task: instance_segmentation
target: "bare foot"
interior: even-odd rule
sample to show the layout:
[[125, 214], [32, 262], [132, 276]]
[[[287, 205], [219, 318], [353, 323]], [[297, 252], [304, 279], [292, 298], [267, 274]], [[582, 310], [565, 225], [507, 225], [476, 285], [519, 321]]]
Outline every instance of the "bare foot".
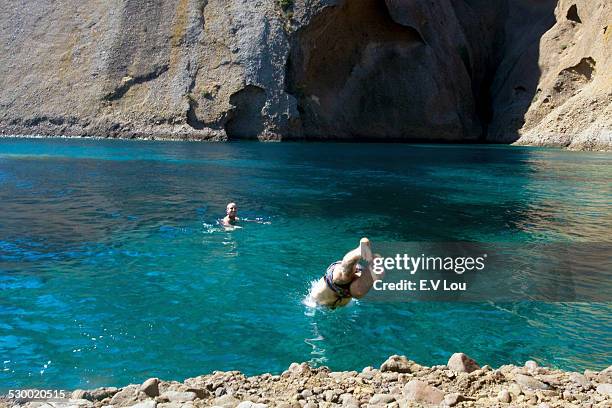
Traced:
[[369, 264], [372, 262], [373, 258], [371, 247], [371, 243], [370, 243], [369, 239], [364, 237], [360, 240], [360, 244], [361, 258], [365, 260]]

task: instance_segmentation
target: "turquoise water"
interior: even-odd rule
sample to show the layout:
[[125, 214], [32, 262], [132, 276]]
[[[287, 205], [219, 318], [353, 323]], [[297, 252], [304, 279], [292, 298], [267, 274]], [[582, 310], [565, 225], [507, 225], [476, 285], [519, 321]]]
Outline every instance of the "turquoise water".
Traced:
[[[308, 361], [341, 370], [380, 364], [389, 354], [403, 354], [423, 364], [444, 364], [452, 352], [461, 351], [492, 366], [534, 359], [542, 364], [573, 370], [605, 368], [612, 363], [612, 308], [610, 303], [368, 302], [367, 298], [339, 311], [311, 309], [302, 303], [312, 280], [319, 277], [330, 262], [339, 258], [364, 235], [374, 242], [427, 241], [457, 241], [531, 243], [610, 243], [612, 235], [612, 155], [532, 148], [493, 146], [342, 144], [268, 144], [246, 143], [216, 144], [44, 139], [2, 139], [0, 147], [0, 390], [28, 387], [68, 389], [139, 382], [151, 376], [178, 380], [216, 370], [238, 369], [246, 373], [281, 372], [293, 361]], [[220, 230], [216, 224], [229, 200], [238, 202], [240, 216], [263, 221], [232, 232]]]

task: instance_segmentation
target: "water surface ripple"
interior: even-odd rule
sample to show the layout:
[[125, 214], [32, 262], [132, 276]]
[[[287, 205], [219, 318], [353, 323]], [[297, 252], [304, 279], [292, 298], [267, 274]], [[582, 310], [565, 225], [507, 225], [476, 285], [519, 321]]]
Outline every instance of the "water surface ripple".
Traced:
[[[612, 235], [612, 161], [610, 155], [522, 147], [349, 144], [266, 144], [246, 143], [214, 144], [113, 141], [0, 139], [0, 332], [0, 390], [30, 387], [75, 389], [140, 382], [151, 376], [179, 380], [215, 370], [238, 369], [249, 374], [283, 371], [292, 361], [308, 361], [341, 370], [380, 364], [389, 354], [402, 353], [423, 364], [443, 364], [452, 352], [462, 351], [491, 366], [535, 360], [542, 364], [574, 370], [606, 368], [611, 362], [612, 327], [610, 303], [483, 302], [479, 303], [381, 303], [364, 300], [338, 311], [310, 309], [301, 304], [311, 281], [320, 276], [330, 262], [337, 259], [363, 235], [374, 241], [459, 241], [525, 243], [610, 243]], [[229, 199], [239, 202], [241, 216], [266, 220], [233, 232], [220, 231], [216, 223]]]

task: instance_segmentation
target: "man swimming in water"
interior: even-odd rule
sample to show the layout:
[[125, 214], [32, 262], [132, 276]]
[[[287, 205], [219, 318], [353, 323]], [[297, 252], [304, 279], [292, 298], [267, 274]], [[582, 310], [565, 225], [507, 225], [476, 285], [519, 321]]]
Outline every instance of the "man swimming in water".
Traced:
[[227, 204], [226, 209], [226, 215], [221, 221], [222, 225], [227, 227], [231, 227], [236, 226], [239, 220], [240, 220], [237, 216], [237, 207], [236, 203], [232, 202], [231, 202]]
[[226, 216], [218, 222], [228, 230], [240, 229], [242, 227], [238, 225], [239, 221], [241, 222], [248, 222], [260, 224], [271, 224], [271, 221], [266, 221], [262, 218], [257, 218], [253, 219], [241, 218], [243, 219], [237, 217], [237, 204], [234, 202], [229, 202], [226, 207]]
[[382, 274], [378, 275], [372, 272], [373, 255], [371, 248], [371, 244], [368, 238], [361, 238], [359, 246], [345, 255], [341, 261], [337, 261], [331, 264], [322, 278], [314, 284], [311, 292], [311, 296], [318, 304], [333, 307], [343, 306], [349, 303], [352, 298], [360, 298], [366, 295], [372, 287], [375, 280], [382, 279]]

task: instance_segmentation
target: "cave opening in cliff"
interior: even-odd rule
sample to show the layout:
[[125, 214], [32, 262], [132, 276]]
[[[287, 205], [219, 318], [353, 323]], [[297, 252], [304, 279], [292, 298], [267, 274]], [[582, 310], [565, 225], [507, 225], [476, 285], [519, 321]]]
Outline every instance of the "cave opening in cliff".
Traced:
[[265, 104], [266, 98], [264, 89], [254, 85], [248, 85], [230, 96], [230, 104], [235, 107], [230, 111], [228, 120], [225, 125], [225, 130], [229, 140], [240, 139], [255, 139], [263, 132], [263, 125], [262, 110]]
[[413, 28], [396, 23], [391, 17], [384, 0], [365, 0], [359, 1], [346, 1], [339, 5], [327, 7], [314, 17], [309, 24], [296, 32], [292, 39], [291, 49], [286, 68], [286, 91], [297, 98], [304, 136], [311, 138], [372, 138], [399, 139], [416, 132], [425, 115], [419, 103], [425, 99], [422, 87], [414, 86], [421, 78], [422, 74], [414, 71], [421, 70], [427, 49], [420, 34]]
[[577, 7], [574, 3], [568, 10], [566, 17], [569, 20], [573, 21], [577, 23], [582, 23], [582, 22], [578, 14]]

